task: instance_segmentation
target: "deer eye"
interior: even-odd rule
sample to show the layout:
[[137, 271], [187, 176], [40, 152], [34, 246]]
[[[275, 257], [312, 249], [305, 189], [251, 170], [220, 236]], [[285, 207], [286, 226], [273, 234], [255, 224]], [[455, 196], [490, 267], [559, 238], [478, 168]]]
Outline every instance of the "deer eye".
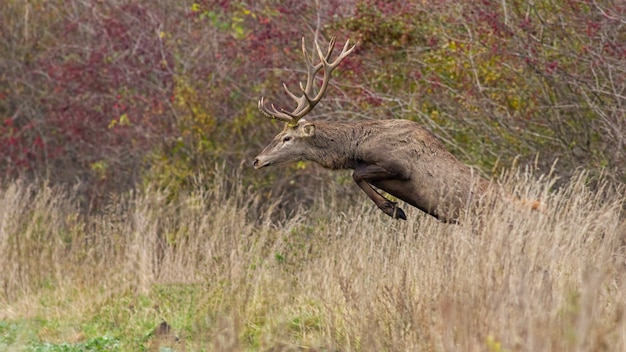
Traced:
[[290, 136], [286, 136], [283, 138], [283, 142], [287, 142], [291, 140], [293, 138]]

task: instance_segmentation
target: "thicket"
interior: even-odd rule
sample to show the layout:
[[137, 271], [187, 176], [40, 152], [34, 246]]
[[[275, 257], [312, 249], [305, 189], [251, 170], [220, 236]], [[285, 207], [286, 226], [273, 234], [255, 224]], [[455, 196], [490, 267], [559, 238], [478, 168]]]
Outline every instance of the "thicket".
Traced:
[[[282, 126], [260, 118], [255, 101], [263, 94], [279, 104], [288, 104], [280, 86], [282, 80], [294, 88], [302, 76], [299, 38], [327, 40], [331, 36], [356, 41], [357, 49], [340, 67], [325, 99], [312, 114], [311, 119], [366, 119], [403, 118], [418, 121], [436, 133], [462, 161], [478, 166], [486, 176], [515, 162], [532, 163], [544, 172], [558, 158], [557, 172], [566, 177], [579, 167], [609, 174], [623, 181], [626, 176], [626, 3], [617, 0], [585, 1], [578, 0], [428, 1], [333, 0], [327, 1], [235, 1], [217, 0], [187, 1], [118, 1], [4, 0], [0, 18], [0, 170], [3, 181], [18, 178], [76, 187], [83, 196], [83, 203], [96, 205], [101, 196], [157, 182], [175, 193], [187, 186], [196, 173], [210, 175], [216, 163], [234, 167], [247, 163]], [[254, 187], [306, 201], [311, 193], [296, 185], [304, 176], [308, 185], [315, 185], [330, 176], [312, 165], [297, 165], [271, 171], [244, 174], [245, 181]]]

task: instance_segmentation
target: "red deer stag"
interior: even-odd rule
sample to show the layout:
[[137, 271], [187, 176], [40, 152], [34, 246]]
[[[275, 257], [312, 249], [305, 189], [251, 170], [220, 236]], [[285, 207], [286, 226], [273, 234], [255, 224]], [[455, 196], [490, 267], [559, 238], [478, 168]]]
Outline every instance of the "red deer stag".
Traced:
[[[454, 222], [468, 205], [479, 200], [490, 186], [489, 182], [481, 178], [469, 167], [457, 160], [432, 133], [412, 121], [396, 119], [372, 121], [336, 122], [306, 121], [302, 118], [324, 97], [332, 72], [355, 47], [350, 47], [348, 39], [336, 60], [329, 62], [336, 40], [332, 38], [325, 55], [316, 40], [315, 46], [320, 62], [314, 65], [302, 39], [302, 49], [307, 68], [307, 77], [305, 85], [300, 84], [301, 96], [294, 94], [283, 84], [284, 90], [298, 104], [292, 112], [277, 108], [273, 105], [267, 107], [262, 96], [257, 106], [266, 117], [286, 122], [286, 126], [254, 160], [253, 165], [257, 169], [278, 163], [304, 160], [313, 161], [329, 169], [353, 169], [353, 180], [383, 212], [395, 219], [406, 219], [405, 212], [394, 203], [379, 193], [374, 186], [445, 222]], [[323, 69], [323, 80], [315, 93], [315, 76]]]

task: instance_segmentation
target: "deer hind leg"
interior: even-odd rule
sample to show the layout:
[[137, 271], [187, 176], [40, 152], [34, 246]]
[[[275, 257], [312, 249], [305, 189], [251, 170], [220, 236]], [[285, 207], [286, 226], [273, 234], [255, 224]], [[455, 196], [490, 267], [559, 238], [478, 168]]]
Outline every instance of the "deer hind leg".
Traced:
[[383, 212], [395, 219], [401, 219], [406, 220], [406, 216], [403, 210], [397, 206], [397, 203], [390, 201], [375, 190], [370, 184], [370, 182], [395, 179], [400, 179], [400, 174], [389, 170], [382, 166], [375, 164], [364, 165], [363, 164], [358, 166], [354, 169], [353, 178], [356, 183]]

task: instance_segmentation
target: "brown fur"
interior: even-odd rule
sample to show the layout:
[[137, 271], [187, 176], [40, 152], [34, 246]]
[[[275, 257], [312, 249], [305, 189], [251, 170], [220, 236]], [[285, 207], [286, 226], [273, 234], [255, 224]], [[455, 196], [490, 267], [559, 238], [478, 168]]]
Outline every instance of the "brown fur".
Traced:
[[456, 159], [433, 134], [416, 123], [408, 120], [394, 120], [343, 122], [306, 121], [302, 120], [295, 126], [287, 125], [257, 157], [254, 162], [255, 169], [282, 162], [305, 160], [313, 161], [329, 169], [353, 169], [355, 181], [382, 211], [391, 217], [405, 219], [405, 214], [396, 204], [386, 199], [375, 190], [372, 185], [404, 201], [445, 222], [456, 222], [461, 212], [469, 205], [480, 200], [490, 186], [489, 182], [480, 177], [474, 170]]

